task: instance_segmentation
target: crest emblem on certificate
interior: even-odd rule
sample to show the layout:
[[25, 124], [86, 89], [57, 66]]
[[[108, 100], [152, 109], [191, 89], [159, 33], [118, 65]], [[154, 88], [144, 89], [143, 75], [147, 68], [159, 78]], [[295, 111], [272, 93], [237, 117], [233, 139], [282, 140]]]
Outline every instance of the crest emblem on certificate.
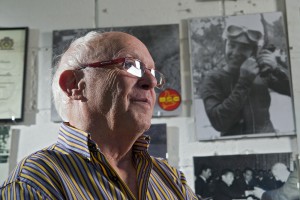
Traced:
[[0, 49], [3, 50], [12, 50], [13, 48], [14, 43], [13, 39], [12, 39], [8, 37], [4, 37], [4, 38], [0, 40]]

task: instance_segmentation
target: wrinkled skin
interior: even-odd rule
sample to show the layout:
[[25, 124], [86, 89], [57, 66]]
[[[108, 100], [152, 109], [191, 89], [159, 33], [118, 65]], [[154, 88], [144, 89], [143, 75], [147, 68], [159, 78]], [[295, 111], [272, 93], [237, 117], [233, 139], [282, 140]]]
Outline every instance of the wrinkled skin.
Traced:
[[[123, 71], [119, 64], [99, 68], [86, 68], [82, 70], [76, 71], [78, 85], [83, 84], [82, 92], [84, 99], [80, 99], [80, 101], [74, 102], [74, 109], [77, 110], [72, 116], [81, 116], [77, 118], [70, 119], [70, 124], [76, 124], [77, 128], [94, 133], [92, 136], [97, 140], [104, 135], [96, 133], [101, 131], [114, 137], [126, 140], [134, 140], [150, 127], [152, 114], [156, 97], [154, 89], [156, 82], [155, 78], [147, 71], [142, 78], [138, 78], [130, 74], [124, 70]], [[110, 47], [114, 55], [111, 59], [123, 57], [132, 57], [140, 60], [149, 68], [154, 68], [154, 62], [146, 47], [137, 39], [127, 34], [111, 33], [106, 37], [112, 41]], [[97, 62], [103, 60], [91, 60], [90, 63]]]

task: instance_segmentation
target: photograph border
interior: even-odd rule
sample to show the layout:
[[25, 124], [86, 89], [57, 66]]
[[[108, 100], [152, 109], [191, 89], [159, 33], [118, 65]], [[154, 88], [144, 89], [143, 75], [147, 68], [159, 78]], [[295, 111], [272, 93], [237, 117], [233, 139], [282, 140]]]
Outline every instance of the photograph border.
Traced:
[[14, 105], [7, 105], [8, 107], [12, 107], [19, 106], [20, 108], [20, 114], [17, 116], [8, 116], [0, 119], [0, 122], [20, 122], [24, 120], [24, 110], [25, 90], [25, 85], [26, 79], [25, 81], [26, 76], [27, 64], [28, 46], [29, 28], [27, 27], [1, 27], [0, 30], [0, 32], [5, 31], [22, 32], [24, 33], [24, 37], [22, 42], [22, 46], [24, 47], [21, 52], [17, 52], [23, 57], [23, 61], [21, 65], [17, 67], [19, 68], [18, 69], [23, 71], [22, 76], [22, 77], [19, 81], [18, 79], [20, 86], [21, 84], [21, 93], [23, 93], [19, 95], [20, 97]]
[[[258, 177], [260, 172], [264, 172], [266, 178], [268, 173], [273, 180], [273, 183], [278, 182], [275, 177], [272, 173], [272, 169], [275, 165], [279, 164], [284, 164], [291, 173], [297, 172], [296, 160], [295, 159], [292, 152], [272, 152], [270, 153], [242, 154], [219, 155], [199, 156], [194, 156], [193, 159], [194, 174], [195, 178], [194, 180], [195, 184], [194, 186], [196, 191], [197, 185], [197, 179], [200, 179], [201, 170], [204, 167], [211, 169], [211, 175], [207, 181], [209, 189], [211, 195], [216, 194], [215, 187], [216, 183], [220, 181], [221, 175], [224, 170], [229, 170], [234, 173], [234, 180], [235, 184], [231, 187], [236, 187], [237, 180], [238, 182], [238, 177], [242, 177], [243, 170], [249, 169], [253, 171], [253, 181]], [[267, 188], [267, 185], [264, 185], [266, 188], [262, 188], [267, 191], [277, 189], [281, 186], [277, 184], [276, 188]], [[260, 188], [264, 187], [261, 185], [253, 185]], [[256, 181], [254, 183], [258, 184]], [[280, 182], [283, 184], [285, 182]], [[202, 181], [198, 182], [198, 184]]]
[[[269, 12], [255, 13], [240, 15], [197, 17], [187, 19], [188, 27], [189, 50], [190, 54], [191, 77], [192, 98], [194, 103], [195, 135], [197, 141], [209, 141], [234, 139], [253, 138], [287, 136], [294, 136], [296, 133], [293, 96], [291, 74], [292, 73], [289, 52], [286, 26], [282, 12], [275, 11], [277, 12]], [[275, 92], [269, 92], [272, 100], [269, 110], [271, 120], [274, 124], [275, 132], [268, 133], [264, 132], [260, 133], [243, 134], [221, 135], [219, 131], [215, 130], [208, 119], [201, 96], [201, 87], [196, 87], [195, 75], [201, 81], [203, 77], [202, 73], [207, 73], [204, 68], [212, 69], [213, 66], [218, 66], [221, 68], [226, 65], [225, 57], [219, 55], [225, 48], [223, 40], [224, 36], [223, 31], [226, 25], [225, 20], [229, 18], [253, 16], [257, 16], [262, 15], [265, 24], [264, 26], [271, 40], [270, 44], [275, 41], [283, 46], [285, 55], [288, 74], [290, 77], [289, 83], [290, 87], [290, 99], [283, 95], [279, 95]], [[206, 61], [200, 66], [194, 64], [200, 61], [195, 56], [196, 51], [201, 51], [215, 62], [210, 66], [206, 66]], [[270, 23], [275, 21], [276, 17], [282, 17], [276, 26], [281, 26], [281, 30], [284, 38], [284, 40], [276, 41], [275, 35], [270, 30], [274, 29], [274, 23]], [[205, 42], [213, 40], [213, 38], [218, 36], [218, 40], [214, 41], [220, 45], [216, 50], [211, 49], [213, 46], [205, 47], [207, 46], [201, 48], [207, 50], [207, 52], [199, 48], [206, 43]], [[283, 110], [288, 110], [285, 112], [289, 119], [288, 123], [281, 124], [278, 128], [279, 117], [279, 113]], [[209, 29], [218, 32], [216, 36], [212, 33], [207, 36], [209, 38], [204, 38], [205, 33]], [[202, 34], [201, 38], [195, 38], [195, 30]], [[283, 105], [279, 110], [275, 109], [275, 104], [279, 104]], [[214, 55], [212, 55], [208, 52], [213, 50]], [[253, 26], [254, 22], [248, 22]], [[195, 26], [199, 22], [199, 27]], [[212, 23], [215, 27], [211, 28]]]

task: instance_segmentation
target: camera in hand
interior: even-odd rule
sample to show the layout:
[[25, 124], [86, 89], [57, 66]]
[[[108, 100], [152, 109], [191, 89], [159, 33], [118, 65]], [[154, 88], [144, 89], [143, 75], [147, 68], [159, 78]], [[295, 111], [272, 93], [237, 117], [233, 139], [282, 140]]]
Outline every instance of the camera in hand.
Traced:
[[[260, 66], [260, 75], [261, 77], [265, 77], [269, 75], [271, 73], [272, 69], [271, 67], [267, 65], [262, 65], [264, 66]], [[274, 52], [276, 48], [273, 44], [269, 44], [271, 45], [267, 45], [262, 49], [270, 50], [268, 51]]]

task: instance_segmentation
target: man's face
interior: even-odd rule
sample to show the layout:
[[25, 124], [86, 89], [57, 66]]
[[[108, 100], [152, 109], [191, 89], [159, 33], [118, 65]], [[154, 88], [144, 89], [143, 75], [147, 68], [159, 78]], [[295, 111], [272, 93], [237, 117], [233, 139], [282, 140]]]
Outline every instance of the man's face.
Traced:
[[243, 173], [244, 177], [245, 180], [249, 182], [250, 181], [252, 180], [253, 176], [253, 174], [251, 170], [248, 170]]
[[[155, 78], [147, 71], [142, 78], [135, 77], [124, 70], [120, 69], [119, 65], [114, 65], [103, 68], [88, 69], [87, 82], [86, 92], [88, 101], [89, 113], [91, 113], [93, 119], [97, 119], [100, 123], [104, 121], [104, 126], [108, 124], [107, 128], [118, 133], [129, 132], [135, 133], [139, 132], [142, 133], [150, 127], [152, 115], [156, 97], [154, 89], [156, 82]], [[131, 57], [141, 60], [148, 68], [154, 68], [154, 62], [147, 49], [140, 41], [133, 37], [118, 35], [117, 38], [114, 38], [116, 42], [114, 48], [118, 50], [116, 58]]]
[[235, 40], [228, 39], [227, 41], [226, 39], [225, 50], [225, 56], [229, 67], [236, 69], [239, 69], [243, 62], [248, 58], [254, 54], [255, 50], [256, 47], [253, 45], [239, 42], [233, 41]]
[[222, 175], [222, 180], [229, 186], [231, 186], [233, 182], [234, 178], [234, 174], [232, 172], [228, 172], [227, 174]]
[[212, 173], [211, 174], [211, 169], [209, 168], [205, 170], [203, 170], [202, 175], [204, 177], [207, 179], [211, 177]]
[[276, 180], [280, 180], [280, 174], [278, 169], [272, 169], [272, 173]]
[[272, 168], [272, 173], [276, 180], [279, 180], [284, 182], [286, 181], [286, 177], [285, 173], [286, 171], [285, 166], [279, 165], [277, 165]]

